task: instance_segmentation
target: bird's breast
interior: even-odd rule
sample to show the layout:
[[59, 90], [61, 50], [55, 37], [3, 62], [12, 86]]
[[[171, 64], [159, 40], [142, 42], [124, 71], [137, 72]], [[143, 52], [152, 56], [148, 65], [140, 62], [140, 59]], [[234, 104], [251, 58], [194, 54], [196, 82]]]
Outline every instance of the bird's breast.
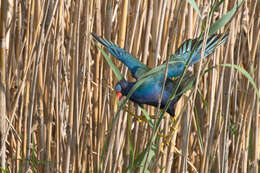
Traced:
[[[157, 105], [158, 103], [159, 98], [161, 93], [162, 85], [158, 82], [151, 82], [149, 83], [145, 83], [138, 88], [137, 88], [133, 94], [130, 98], [133, 101], [137, 103], [142, 104]], [[166, 97], [168, 96], [166, 89], [163, 94], [163, 100], [167, 99], [168, 100]]]

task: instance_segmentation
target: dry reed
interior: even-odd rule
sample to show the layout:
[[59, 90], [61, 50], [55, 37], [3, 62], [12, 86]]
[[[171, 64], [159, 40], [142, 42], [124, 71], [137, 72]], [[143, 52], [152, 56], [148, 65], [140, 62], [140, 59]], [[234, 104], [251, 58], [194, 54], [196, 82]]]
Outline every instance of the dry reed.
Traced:
[[[198, 37], [202, 29], [202, 22], [206, 22], [206, 27], [225, 14], [235, 5], [235, 1], [224, 1], [211, 18], [207, 17], [212, 4], [201, 0], [195, 0], [202, 14], [203, 20], [189, 3], [182, 1], [165, 0], [161, 1], [155, 0], [120, 1], [98, 0], [58, 1], [44, 0], [36, 1], [27, 0], [10, 2], [1, 1], [0, 29], [0, 108], [1, 168], [11, 172], [124, 172], [130, 167], [141, 172], [134, 160], [146, 148], [154, 130], [145, 122], [137, 119], [122, 110], [116, 121], [112, 122], [118, 109], [113, 87], [117, 81], [110, 68], [93, 42], [90, 33], [101, 35], [129, 51], [149, 67], [155, 67], [165, 61], [168, 55], [172, 54], [185, 39]], [[175, 120], [167, 115], [161, 123], [160, 130], [164, 137], [159, 137], [155, 143], [157, 150], [153, 159], [141, 166], [147, 166], [151, 172], [232, 172], [259, 172], [260, 152], [259, 108], [260, 68], [260, 2], [249, 0], [244, 2], [242, 7], [230, 23], [221, 29], [218, 33], [229, 32], [228, 42], [216, 50], [214, 54], [194, 67], [194, 74], [198, 76], [196, 89], [186, 93], [178, 103], [177, 110], [179, 117]], [[219, 64], [234, 64], [246, 70], [256, 84], [258, 91], [255, 90], [248, 78], [234, 68], [224, 67]], [[134, 114], [142, 115], [141, 110], [128, 100], [127, 109]], [[114, 61], [126, 78], [132, 80], [125, 67], [119, 61]], [[144, 107], [152, 115], [156, 114], [156, 110], [148, 106]], [[213, 68], [200, 77], [200, 71], [211, 68]]]

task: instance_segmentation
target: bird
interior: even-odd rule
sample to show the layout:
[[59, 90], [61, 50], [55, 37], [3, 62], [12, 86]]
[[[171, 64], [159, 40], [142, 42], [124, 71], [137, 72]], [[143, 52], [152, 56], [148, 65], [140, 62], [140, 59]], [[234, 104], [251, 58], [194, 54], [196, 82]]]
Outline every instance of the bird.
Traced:
[[[107, 40], [101, 36], [97, 36], [95, 33], [91, 33], [92, 37], [98, 42], [106, 48], [110, 54], [127, 66], [136, 81], [129, 81], [122, 79], [115, 85], [115, 89], [116, 93], [118, 99], [122, 99], [123, 96], [127, 96], [131, 89], [137, 82], [145, 77], [146, 78], [140, 86], [136, 88], [130, 97], [130, 100], [138, 104], [143, 104], [150, 105], [156, 107], [158, 106], [161, 92], [163, 85], [165, 74], [166, 62], [156, 68], [161, 68], [160, 72], [158, 70], [153, 73], [152, 69], [148, 67], [127, 51], [121, 48], [112, 42]], [[179, 81], [171, 79], [180, 76], [185, 68], [185, 65], [191, 66], [199, 61], [201, 57], [201, 53], [203, 41], [198, 38], [185, 40], [174, 54], [170, 55], [169, 58], [168, 68], [165, 85], [161, 101], [160, 108], [163, 109], [166, 105], [172, 93], [176, 88]], [[166, 110], [171, 116], [175, 117], [175, 110], [174, 106], [178, 101], [181, 97], [185, 88], [190, 81], [194, 81], [194, 76], [189, 73], [186, 76], [186, 73], [178, 88], [175, 96], [171, 102], [167, 110]], [[223, 35], [221, 34], [215, 34], [207, 39], [204, 53], [204, 57], [208, 56], [214, 52], [215, 48], [219, 46], [227, 40], [228, 34]], [[145, 75], [149, 73], [151, 75]]]

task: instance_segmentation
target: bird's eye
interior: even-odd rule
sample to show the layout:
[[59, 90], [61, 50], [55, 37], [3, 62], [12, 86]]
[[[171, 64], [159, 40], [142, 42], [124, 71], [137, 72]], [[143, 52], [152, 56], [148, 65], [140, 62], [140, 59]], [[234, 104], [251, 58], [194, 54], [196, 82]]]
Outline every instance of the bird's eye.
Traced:
[[118, 83], [115, 87], [116, 92], [117, 91], [121, 91], [121, 87]]

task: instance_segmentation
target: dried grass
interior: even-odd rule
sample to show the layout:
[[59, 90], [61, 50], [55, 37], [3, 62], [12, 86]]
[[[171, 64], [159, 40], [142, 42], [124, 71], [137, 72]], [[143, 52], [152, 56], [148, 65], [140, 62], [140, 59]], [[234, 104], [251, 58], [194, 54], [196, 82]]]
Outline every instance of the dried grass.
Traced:
[[[1, 11], [1, 21], [0, 42], [6, 41], [6, 55], [1, 46], [0, 55], [0, 78], [5, 90], [0, 90], [0, 96], [6, 97], [0, 101], [1, 119], [6, 113], [8, 122], [1, 121], [1, 138], [6, 142], [1, 144], [1, 167], [11, 172], [27, 171], [38, 172], [124, 172], [131, 164], [134, 170], [139, 166], [132, 162], [146, 147], [152, 135], [152, 130], [146, 122], [140, 121], [123, 111], [114, 123], [111, 123], [118, 108], [113, 88], [116, 82], [116, 78], [96, 47], [92, 42], [91, 32], [101, 35], [128, 50], [140, 60], [151, 67], [161, 64], [185, 39], [197, 37], [201, 31], [202, 20], [190, 4], [185, 1], [162, 0], [112, 1], [107, 0], [49, 1], [32, 1], [28, 0], [10, 2], [7, 10]], [[181, 120], [174, 123], [172, 116], [166, 116], [161, 125], [160, 130], [166, 138], [161, 137], [155, 142], [158, 149], [156, 156], [148, 165], [151, 172], [255, 172], [259, 172], [260, 147], [259, 124], [259, 99], [249, 80], [238, 70], [220, 66], [220, 64], [235, 64], [245, 69], [260, 89], [260, 28], [260, 2], [251, 0], [245, 2], [233, 21], [220, 31], [228, 30], [230, 36], [226, 44], [217, 49], [215, 53], [202, 63], [201, 70], [217, 66], [199, 78], [198, 92], [187, 92], [176, 107]], [[218, 9], [208, 24], [212, 23], [233, 7], [235, 2], [226, 0]], [[211, 7], [206, 1], [196, 0], [204, 19]], [[140, 115], [141, 111], [130, 100], [127, 105], [131, 113]], [[127, 78], [133, 80], [119, 62], [115, 61]], [[156, 114], [155, 109], [147, 106], [146, 110], [151, 114]], [[194, 73], [198, 74], [200, 68], [199, 64], [194, 66]], [[6, 21], [2, 17], [7, 15]]]

